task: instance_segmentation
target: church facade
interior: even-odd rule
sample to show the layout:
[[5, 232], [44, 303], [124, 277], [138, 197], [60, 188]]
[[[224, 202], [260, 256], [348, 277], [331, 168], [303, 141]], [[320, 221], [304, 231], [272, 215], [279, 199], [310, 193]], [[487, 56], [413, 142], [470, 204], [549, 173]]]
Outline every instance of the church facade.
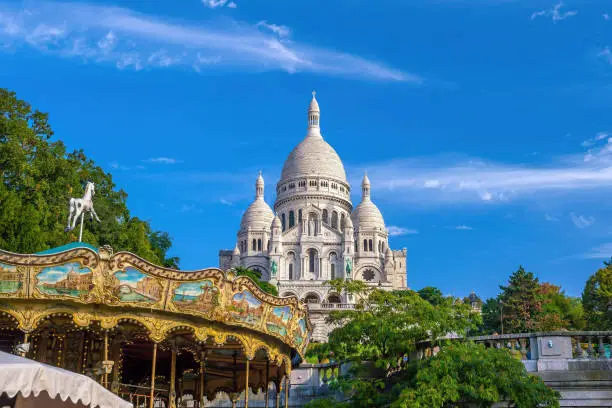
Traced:
[[224, 270], [240, 266], [260, 271], [264, 279], [278, 287], [280, 296], [294, 295], [308, 303], [313, 330], [312, 341], [325, 341], [331, 328], [325, 324], [325, 316], [332, 310], [351, 307], [353, 300], [344, 294], [334, 293], [324, 282], [336, 278], [356, 279], [387, 290], [407, 288], [407, 249], [392, 250], [389, 245], [389, 237], [382, 214], [372, 200], [369, 179], [365, 174], [361, 184], [361, 202], [354, 208], [351, 201], [351, 191], [341, 159], [332, 146], [325, 141], [320, 131], [320, 109], [314, 93], [308, 111], [308, 124], [307, 135], [293, 150], [285, 161], [279, 181], [276, 186], [276, 199], [272, 209], [264, 200], [264, 180], [260, 172], [255, 184], [255, 198], [243, 215], [234, 250], [221, 250], [219, 254], [219, 267]]

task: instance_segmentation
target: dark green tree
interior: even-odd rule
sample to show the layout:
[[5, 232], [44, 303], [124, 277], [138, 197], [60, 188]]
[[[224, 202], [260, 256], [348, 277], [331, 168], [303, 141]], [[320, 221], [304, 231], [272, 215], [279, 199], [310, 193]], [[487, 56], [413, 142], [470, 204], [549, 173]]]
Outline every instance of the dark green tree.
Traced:
[[521, 265], [519, 269], [510, 276], [507, 286], [500, 286], [501, 292], [498, 298], [499, 302], [503, 302], [503, 324], [505, 333], [519, 333], [530, 332], [538, 329], [538, 322], [541, 317], [543, 304], [543, 300], [540, 291], [540, 285], [539, 281], [532, 272], [527, 272]]
[[108, 244], [116, 250], [130, 251], [156, 264], [177, 267], [179, 259], [166, 257], [172, 243], [168, 234], [153, 230], [148, 222], [132, 217], [126, 205], [127, 194], [122, 190], [116, 189], [111, 175], [105, 172], [80, 150], [69, 152], [61, 141], [54, 139], [54, 134], [48, 121], [48, 115], [32, 108], [28, 103], [17, 98], [15, 93], [0, 88], [0, 215], [0, 249], [21, 253], [33, 253], [60, 246], [78, 239], [78, 229], [69, 233], [63, 232], [67, 222], [69, 197], [82, 197], [85, 183], [90, 180], [96, 184], [95, 208], [102, 222], [92, 224], [84, 229], [83, 240], [97, 246]]
[[582, 301], [587, 322], [588, 328], [592, 330], [612, 330], [612, 260], [609, 262], [604, 262], [604, 268], [601, 268], [588, 279], [585, 285], [582, 296]]
[[416, 365], [416, 375], [412, 376], [403, 387], [399, 396], [391, 405], [392, 408], [443, 408], [472, 406], [477, 407], [491, 407], [496, 403], [503, 401], [510, 406], [518, 408], [549, 407], [559, 407], [559, 393], [547, 387], [540, 378], [528, 374], [522, 362], [517, 360], [505, 349], [486, 348], [482, 345], [468, 343], [456, 343], [443, 348], [438, 354], [431, 358], [419, 361]]
[[262, 280], [262, 275], [260, 271], [254, 270], [239, 266], [232, 269], [237, 276], [246, 276], [250, 278], [265, 292], [278, 297], [278, 291], [276, 287], [268, 282]]
[[434, 306], [436, 306], [442, 303], [445, 298], [439, 288], [428, 286], [421, 289], [417, 292], [421, 298], [427, 301]]

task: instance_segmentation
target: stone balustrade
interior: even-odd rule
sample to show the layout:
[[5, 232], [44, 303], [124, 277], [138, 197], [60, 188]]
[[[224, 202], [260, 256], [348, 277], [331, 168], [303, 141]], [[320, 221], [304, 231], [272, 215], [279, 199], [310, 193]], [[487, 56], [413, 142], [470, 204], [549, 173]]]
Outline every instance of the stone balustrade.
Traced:
[[307, 308], [308, 306], [309, 311], [320, 311], [341, 310], [351, 310], [355, 308], [355, 304], [341, 303], [307, 303]]

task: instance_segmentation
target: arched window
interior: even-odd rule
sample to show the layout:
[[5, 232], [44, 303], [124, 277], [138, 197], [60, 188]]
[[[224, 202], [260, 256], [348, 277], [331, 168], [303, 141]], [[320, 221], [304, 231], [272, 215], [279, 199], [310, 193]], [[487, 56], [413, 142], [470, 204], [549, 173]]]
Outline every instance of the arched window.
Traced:
[[373, 250], [373, 246], [372, 239], [370, 239], [369, 242], [369, 251], [372, 252]]
[[358, 250], [358, 243], [356, 240], [354, 243], [354, 251], [357, 252]]
[[284, 212], [281, 216], [282, 230], [285, 231], [286, 227], [286, 218]]
[[367, 251], [367, 239], [364, 239], [363, 242], [363, 251]]
[[339, 295], [335, 293], [328, 295], [327, 302], [330, 303], [337, 303], [335, 304], [341, 303], [341, 299]]
[[319, 297], [317, 294], [313, 293], [308, 293], [304, 299], [306, 303], [319, 303]]
[[332, 212], [331, 224], [332, 228], [337, 229], [338, 229], [338, 213], [335, 211]]
[[341, 214], [340, 229], [342, 231], [344, 231], [345, 225], [345, 214], [343, 213]]
[[258, 247], [257, 250], [260, 251], [262, 250], [262, 240], [260, 239], [258, 239], [257, 246]]
[[256, 249], [257, 242], [256, 239], [253, 239], [252, 242], [252, 250], [255, 251]]
[[337, 256], [335, 252], [331, 252], [329, 256], [330, 268], [330, 279], [336, 279], [336, 270]]
[[309, 264], [309, 272], [314, 273], [315, 271], [316, 266], [317, 262], [317, 251], [314, 249], [310, 249], [308, 250]]
[[289, 280], [293, 280], [293, 263], [290, 263], [289, 265], [288, 272], [289, 276]]
[[378, 246], [378, 251], [382, 253], [382, 241], [379, 241]]
[[322, 212], [322, 221], [327, 224], [328, 222], [328, 212], [325, 208]]
[[269, 253], [271, 246], [270, 240], [268, 240], [267, 243], [267, 250]]
[[289, 228], [293, 227], [295, 224], [295, 215], [293, 210], [292, 209], [289, 213]]
[[302, 221], [302, 211], [300, 208], [298, 211], [298, 222], [301, 223]]

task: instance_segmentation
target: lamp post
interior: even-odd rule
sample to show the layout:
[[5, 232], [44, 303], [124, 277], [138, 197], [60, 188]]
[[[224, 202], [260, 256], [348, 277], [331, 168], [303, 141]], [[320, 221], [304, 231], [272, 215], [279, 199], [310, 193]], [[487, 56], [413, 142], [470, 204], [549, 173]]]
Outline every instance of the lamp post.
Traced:
[[500, 313], [501, 329], [501, 333], [503, 336], [504, 332], [503, 313], [503, 308], [504, 304], [503, 300], [500, 300]]

